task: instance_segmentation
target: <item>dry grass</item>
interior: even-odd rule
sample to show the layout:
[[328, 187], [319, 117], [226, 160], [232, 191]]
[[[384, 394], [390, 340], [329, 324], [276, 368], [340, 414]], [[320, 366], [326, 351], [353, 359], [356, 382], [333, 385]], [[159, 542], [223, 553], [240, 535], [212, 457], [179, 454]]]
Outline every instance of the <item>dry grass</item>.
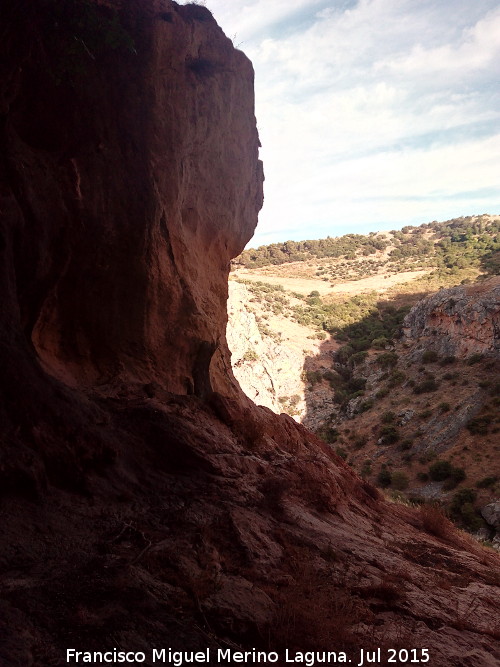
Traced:
[[233, 273], [233, 277], [255, 282], [260, 281], [275, 285], [282, 285], [285, 290], [308, 294], [315, 289], [322, 295], [333, 294], [354, 295], [375, 290], [382, 293], [401, 284], [405, 284], [427, 275], [428, 270], [407, 271], [391, 275], [386, 273], [356, 280], [342, 280], [333, 286], [328, 282], [316, 278], [292, 277], [287, 274], [290, 270], [288, 265], [273, 267], [274, 276], [260, 269], [242, 269]]
[[449, 537], [452, 532], [456, 530], [451, 521], [447, 518], [442, 509], [435, 505], [428, 505], [424, 505], [420, 506], [419, 511], [422, 526], [425, 531], [437, 537], [444, 538]]
[[263, 634], [268, 637], [273, 650], [284, 648], [291, 650], [331, 650], [333, 645], [337, 650], [345, 650], [356, 646], [356, 640], [350, 628], [366, 619], [369, 612], [365, 603], [347, 589], [332, 586], [332, 579], [307, 558], [300, 548], [289, 546], [289, 561], [293, 582], [284, 589], [269, 588], [267, 592], [276, 604], [276, 612], [272, 621]]

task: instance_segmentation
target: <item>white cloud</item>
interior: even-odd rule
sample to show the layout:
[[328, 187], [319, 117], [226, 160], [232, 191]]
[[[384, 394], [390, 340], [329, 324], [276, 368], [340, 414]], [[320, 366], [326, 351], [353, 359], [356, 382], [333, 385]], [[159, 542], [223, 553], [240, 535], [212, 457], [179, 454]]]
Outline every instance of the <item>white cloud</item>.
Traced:
[[[415, 44], [410, 53], [402, 55], [395, 60], [377, 63], [377, 68], [381, 70], [387, 68], [396, 73], [409, 77], [421, 76], [427, 78], [433, 78], [435, 84], [437, 75], [440, 82], [450, 84], [450, 77], [457, 78], [462, 82], [466, 79], [475, 76], [483, 70], [489, 78], [493, 76], [495, 72], [500, 73], [500, 7], [490, 12], [473, 26], [463, 30], [460, 41], [453, 43], [447, 43], [434, 47], [429, 48], [420, 43]], [[448, 78], [443, 81], [443, 76]]]
[[253, 39], [260, 40], [275, 24], [284, 24], [299, 12], [307, 10], [313, 12], [316, 7], [324, 4], [324, 0], [207, 0], [207, 6], [213, 13], [219, 23], [230, 37], [236, 36], [234, 41], [244, 43]]
[[500, 210], [500, 191], [497, 182], [500, 147], [497, 133], [500, 122], [500, 8], [495, 0], [348, 0], [342, 3], [324, 0], [208, 0], [207, 4], [228, 34], [244, 41], [242, 48], [253, 61], [256, 72], [256, 109], [266, 176], [265, 203], [255, 242], [270, 232], [278, 237], [291, 229], [295, 238], [318, 236], [335, 232], [335, 225], [381, 224], [385, 219], [398, 227], [426, 213], [433, 220], [455, 207], [456, 215]]

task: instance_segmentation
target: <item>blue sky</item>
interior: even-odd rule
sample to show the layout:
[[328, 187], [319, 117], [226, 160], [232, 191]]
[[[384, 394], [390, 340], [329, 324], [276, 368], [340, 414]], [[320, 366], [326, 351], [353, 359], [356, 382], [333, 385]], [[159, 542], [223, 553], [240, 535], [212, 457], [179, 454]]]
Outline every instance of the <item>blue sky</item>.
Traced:
[[234, 44], [248, 55], [255, 67], [256, 113], [261, 140], [265, 174], [265, 202], [251, 247], [278, 241], [319, 238], [353, 232], [361, 233], [477, 213], [500, 213], [500, 3], [496, 0], [206, 0], [206, 5]]

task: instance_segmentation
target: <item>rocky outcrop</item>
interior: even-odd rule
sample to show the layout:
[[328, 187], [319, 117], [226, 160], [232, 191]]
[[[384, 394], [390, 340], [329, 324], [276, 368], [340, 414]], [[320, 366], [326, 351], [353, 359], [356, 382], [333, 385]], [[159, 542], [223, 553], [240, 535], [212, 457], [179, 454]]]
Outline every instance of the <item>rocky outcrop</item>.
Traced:
[[475, 416], [483, 409], [485, 401], [484, 391], [479, 390], [471, 392], [465, 401], [453, 411], [453, 414], [445, 413], [439, 413], [430, 417], [426, 420], [425, 427], [413, 447], [413, 452], [420, 453], [427, 451], [432, 451], [438, 453], [445, 452], [455, 444], [460, 433]]
[[230, 280], [229, 287], [227, 339], [231, 355], [231, 362], [235, 376], [246, 395], [258, 404], [267, 407], [277, 413], [281, 412], [276, 385], [277, 379], [273, 364], [269, 363], [271, 352], [271, 341], [264, 340], [259, 329], [255, 315], [248, 310], [245, 306], [249, 299], [248, 289], [243, 285]]
[[262, 335], [255, 314], [248, 309], [250, 295], [245, 285], [231, 280], [229, 286], [227, 339], [231, 355], [231, 361], [234, 374], [244, 393], [256, 403], [269, 408], [278, 414], [283, 412], [292, 413], [299, 422], [305, 409], [304, 383], [301, 378], [304, 359], [289, 345], [269, 335]]
[[145, 651], [144, 665], [152, 665], [152, 647], [197, 650], [237, 645], [272, 650], [346, 648], [356, 660], [360, 647], [370, 648], [408, 637], [407, 647], [428, 647], [434, 666], [498, 665], [498, 558], [460, 535], [441, 516], [433, 521], [415, 509], [387, 504], [322, 442], [290, 418], [253, 405], [233, 381], [225, 339], [228, 262], [250, 238], [262, 200], [262, 176], [255, 125], [251, 64], [224, 36], [206, 8], [160, 0], [8, 2], [1, 3], [2, 43], [1, 123], [0, 352], [0, 508], [2, 527], [0, 558], [0, 663], [9, 667], [43, 667], [66, 664], [65, 649]]
[[405, 319], [403, 325], [404, 340], [411, 343], [418, 339], [419, 345], [416, 354], [427, 348], [437, 351], [438, 355], [467, 357], [476, 354], [490, 355], [498, 358], [500, 354], [500, 278], [496, 277], [479, 284], [468, 286], [459, 286], [448, 289], [443, 289], [415, 305]]
[[481, 513], [486, 522], [491, 526], [497, 531], [500, 531], [500, 501], [496, 501], [487, 505], [481, 509]]
[[492, 539], [491, 540], [493, 547], [500, 551], [500, 501], [496, 501], [488, 504], [481, 508], [481, 514], [488, 525], [492, 534], [487, 536]]
[[[123, 2], [119, 20], [105, 7], [86, 2], [70, 2], [66, 13], [59, 0], [49, 0], [24, 12], [18, 3], [7, 3], [17, 46], [6, 55], [1, 102], [3, 172], [2, 176], [3, 290], [11, 297], [4, 302], [12, 336], [20, 328], [46, 372], [68, 384], [94, 386], [118, 381], [157, 382], [175, 393], [205, 393], [211, 385], [229, 392], [225, 338], [228, 265], [230, 258], [239, 253], [253, 233], [262, 201], [262, 168], [257, 156], [259, 144], [253, 109], [253, 69], [246, 57], [232, 46], [205, 8], [158, 2]], [[76, 63], [72, 62], [72, 42], [82, 45]], [[106, 47], [114, 37], [117, 48]]]

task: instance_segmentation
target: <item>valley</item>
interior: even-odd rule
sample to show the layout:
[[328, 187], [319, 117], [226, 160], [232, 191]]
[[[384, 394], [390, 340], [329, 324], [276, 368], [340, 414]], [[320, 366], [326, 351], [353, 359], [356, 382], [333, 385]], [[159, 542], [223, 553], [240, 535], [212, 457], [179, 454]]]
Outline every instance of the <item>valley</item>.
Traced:
[[[356, 238], [354, 250], [350, 238], [332, 239], [329, 244], [346, 253], [337, 257], [318, 257], [308, 253], [299, 261], [281, 261], [274, 246], [245, 252], [234, 261], [230, 282], [228, 339], [236, 378], [251, 399], [279, 413], [286, 413], [313, 430], [364, 478], [378, 486], [392, 500], [417, 503], [436, 501], [444, 505], [459, 524], [488, 540], [500, 541], [479, 515], [480, 508], [496, 501], [500, 492], [500, 403], [498, 329], [500, 306], [500, 281], [497, 276], [499, 217], [488, 215], [452, 220], [397, 232]], [[427, 251], [416, 257], [411, 254], [415, 236]], [[365, 258], [372, 237], [383, 240], [381, 246]], [[468, 310], [472, 319], [468, 327], [459, 325]], [[303, 242], [314, 252], [321, 242]], [[426, 297], [437, 302], [425, 310]], [[475, 316], [483, 309], [482, 319]]]
[[[388, 664], [389, 650], [415, 651], [433, 667], [497, 667], [500, 660], [500, 555], [495, 549], [498, 496], [498, 216], [476, 216], [389, 232], [281, 244], [244, 251], [255, 232], [264, 196], [264, 173], [255, 113], [254, 66], [224, 33], [207, 7], [164, 0], [48, 0], [36, 3], [0, 2], [2, 67], [2, 168], [0, 172], [0, 367], [0, 666], [5, 667], [61, 667], [80, 657], [94, 664], [130, 658], [150, 667], [169, 657], [219, 656], [241, 662], [241, 656], [261, 651], [298, 657], [330, 651], [354, 659], [381, 653], [381, 665]], [[456, 527], [442, 512], [442, 504], [457, 524], [482, 537], [482, 542]]]

